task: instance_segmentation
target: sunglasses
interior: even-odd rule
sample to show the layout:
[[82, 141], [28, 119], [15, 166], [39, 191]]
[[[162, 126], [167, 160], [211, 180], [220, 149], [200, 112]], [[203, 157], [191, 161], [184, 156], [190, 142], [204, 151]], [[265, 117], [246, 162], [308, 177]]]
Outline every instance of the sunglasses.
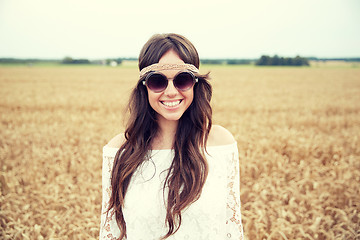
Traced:
[[[167, 88], [169, 80], [165, 75], [159, 72], [150, 72], [146, 77], [144, 81], [143, 80], [143, 85], [145, 85], [152, 91], [158, 93], [163, 91]], [[193, 87], [196, 82], [198, 82], [198, 80], [193, 73], [186, 71], [181, 71], [177, 73], [173, 79], [173, 83], [176, 89], [180, 91], [186, 91]]]

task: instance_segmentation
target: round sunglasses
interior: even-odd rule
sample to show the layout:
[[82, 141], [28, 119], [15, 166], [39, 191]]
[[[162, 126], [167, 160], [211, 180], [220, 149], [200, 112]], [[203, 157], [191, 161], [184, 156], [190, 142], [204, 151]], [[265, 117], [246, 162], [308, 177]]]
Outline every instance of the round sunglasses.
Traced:
[[[163, 74], [159, 72], [150, 72], [146, 77], [144, 81], [143, 80], [143, 85], [145, 85], [152, 91], [158, 93], [163, 91], [167, 88], [169, 79]], [[193, 73], [192, 73], [188, 71], [180, 71], [175, 75], [173, 79], [173, 83], [176, 89], [180, 91], [186, 91], [193, 87], [196, 82], [198, 82], [198, 80]]]

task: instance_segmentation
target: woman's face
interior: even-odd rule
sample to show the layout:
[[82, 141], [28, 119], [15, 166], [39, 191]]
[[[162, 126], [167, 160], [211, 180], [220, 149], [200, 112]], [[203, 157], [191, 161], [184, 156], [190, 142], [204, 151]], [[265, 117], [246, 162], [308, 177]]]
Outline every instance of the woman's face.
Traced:
[[[173, 84], [173, 78], [180, 70], [163, 70], [158, 72], [160, 72], [166, 76], [169, 80], [167, 88], [163, 92], [156, 93], [147, 88], [148, 94], [148, 98], [150, 106], [157, 112], [158, 116], [158, 121], [165, 121], [163, 120], [172, 121], [178, 121], [186, 110], [189, 107], [193, 100], [193, 87], [186, 91], [180, 91], [175, 88]], [[166, 64], [185, 64], [175, 51], [169, 50], [160, 58], [159, 63]]]

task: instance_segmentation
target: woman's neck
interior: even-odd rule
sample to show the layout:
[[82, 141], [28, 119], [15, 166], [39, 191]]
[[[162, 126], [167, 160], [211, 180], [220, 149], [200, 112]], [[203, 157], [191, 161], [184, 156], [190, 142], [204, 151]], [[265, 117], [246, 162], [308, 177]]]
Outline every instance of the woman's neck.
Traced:
[[159, 120], [158, 118], [158, 123], [159, 129], [157, 134], [152, 144], [152, 149], [172, 149], [173, 147], [176, 133], [178, 124], [178, 121], [172, 121], [161, 118]]

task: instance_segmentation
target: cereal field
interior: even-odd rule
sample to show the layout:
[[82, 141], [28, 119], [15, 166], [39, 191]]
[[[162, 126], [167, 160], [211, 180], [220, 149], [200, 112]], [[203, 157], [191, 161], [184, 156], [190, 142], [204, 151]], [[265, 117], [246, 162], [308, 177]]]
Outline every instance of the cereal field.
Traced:
[[[234, 135], [238, 143], [240, 158], [242, 215], [245, 235], [249, 239], [360, 239], [360, 68], [350, 67], [273, 68], [206, 66], [201, 70], [212, 70], [214, 122], [228, 128]], [[123, 130], [123, 111], [129, 91], [137, 79], [137, 69], [133, 67], [25, 67], [1, 66], [0, 71], [0, 154], [0, 239], [97, 239], [100, 222], [102, 146], [117, 133]]]

